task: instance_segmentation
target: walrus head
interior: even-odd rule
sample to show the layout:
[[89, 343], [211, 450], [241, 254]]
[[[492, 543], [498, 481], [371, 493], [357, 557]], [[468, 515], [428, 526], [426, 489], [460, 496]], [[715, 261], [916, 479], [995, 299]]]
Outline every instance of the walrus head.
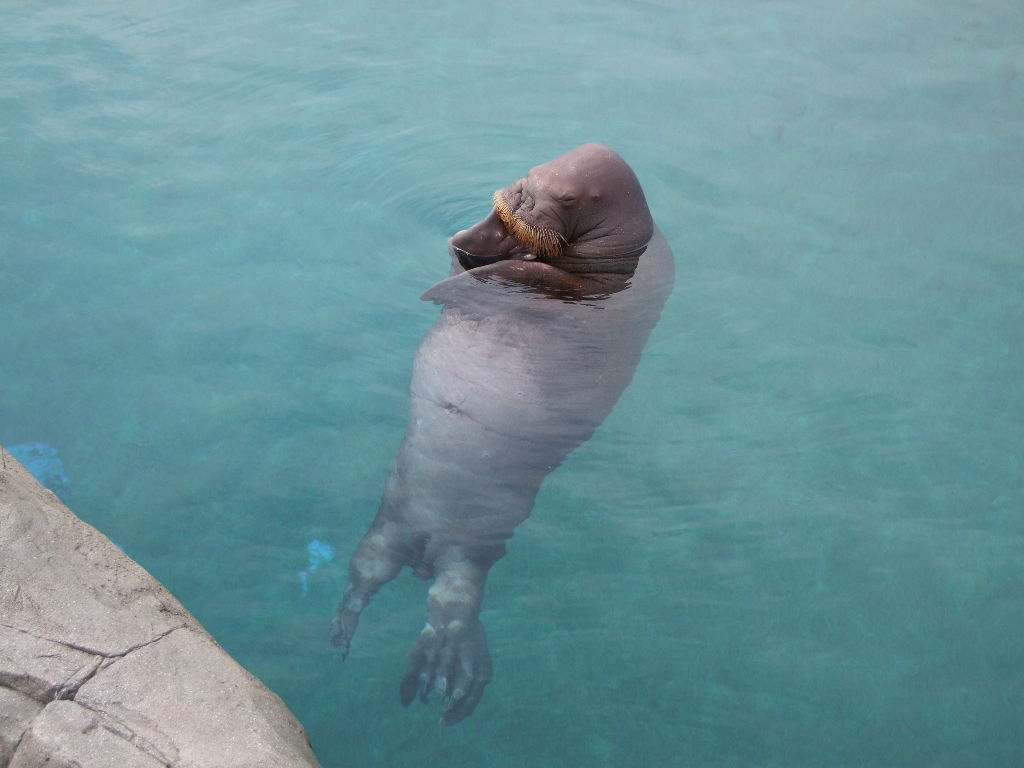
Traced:
[[576, 148], [551, 161], [532, 168], [526, 177], [494, 193], [492, 212], [475, 226], [457, 233], [450, 240], [452, 254], [466, 270], [506, 260], [539, 261], [566, 272], [582, 276], [591, 275], [632, 275], [642, 254], [653, 234], [654, 226], [643, 192], [634, 173], [618, 154], [602, 144], [590, 143]]

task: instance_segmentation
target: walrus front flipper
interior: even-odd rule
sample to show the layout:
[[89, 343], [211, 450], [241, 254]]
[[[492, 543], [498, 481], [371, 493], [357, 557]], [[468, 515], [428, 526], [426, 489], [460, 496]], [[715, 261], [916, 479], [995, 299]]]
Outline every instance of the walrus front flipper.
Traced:
[[420, 298], [439, 304], [453, 303], [467, 291], [471, 295], [480, 290], [479, 282], [496, 282], [523, 287], [533, 292], [554, 295], [583, 295], [591, 292], [591, 281], [584, 277], [573, 274], [539, 261], [515, 260], [505, 260], [459, 273], [436, 284], [423, 294]]
[[409, 656], [409, 666], [400, 686], [400, 701], [406, 707], [418, 696], [426, 704], [431, 693], [436, 693], [445, 704], [440, 723], [444, 725], [452, 725], [468, 717], [478, 704], [491, 677], [492, 666], [484, 628], [478, 617], [487, 569], [479, 564], [461, 560], [443, 565], [428, 593], [428, 621]]
[[357, 629], [361, 612], [379, 588], [396, 576], [405, 563], [400, 554], [406, 549], [400, 545], [400, 536], [391, 524], [375, 525], [366, 533], [349, 564], [349, 584], [345, 590], [332, 626], [331, 643], [342, 648], [342, 658], [347, 657], [351, 641]]

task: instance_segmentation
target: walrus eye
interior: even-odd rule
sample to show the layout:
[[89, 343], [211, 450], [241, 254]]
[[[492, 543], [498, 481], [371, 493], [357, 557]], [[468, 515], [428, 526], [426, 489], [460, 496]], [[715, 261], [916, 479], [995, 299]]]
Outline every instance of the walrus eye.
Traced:
[[551, 195], [553, 200], [566, 207], [573, 207], [579, 202], [580, 196], [577, 191], [571, 188], [556, 191], [552, 190]]
[[533, 225], [523, 220], [509, 204], [504, 195], [504, 190], [497, 190], [493, 196], [493, 202], [496, 213], [509, 232], [519, 243], [543, 258], [556, 258], [561, 255], [565, 239], [562, 235], [553, 229]]

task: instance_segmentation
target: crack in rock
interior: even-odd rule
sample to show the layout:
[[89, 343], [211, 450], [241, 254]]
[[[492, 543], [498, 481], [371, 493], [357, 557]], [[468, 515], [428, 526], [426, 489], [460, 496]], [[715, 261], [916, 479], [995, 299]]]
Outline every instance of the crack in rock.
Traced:
[[92, 655], [105, 657], [108, 655], [96, 649], [41, 635], [34, 633], [22, 627], [0, 622], [0, 627], [24, 634], [30, 637], [74, 650]]
[[105, 660], [116, 660], [121, 659], [133, 652], [157, 642], [172, 633], [187, 626], [183, 623], [165, 630], [154, 637], [150, 639], [132, 646], [123, 651], [115, 653], [108, 653], [89, 647], [37, 634], [23, 628], [0, 622], [0, 626], [29, 636], [40, 640], [98, 657]]
[[[168, 628], [151, 638], [114, 653], [106, 653], [93, 648], [45, 636], [5, 623], [0, 623], [0, 627], [10, 630], [51, 647], [22, 648], [20, 663], [17, 654], [0, 669], [0, 686], [21, 692], [44, 704], [58, 700], [74, 699], [81, 687], [101, 672], [133, 653], [160, 641], [172, 633], [189, 625], [183, 624]], [[41, 666], [32, 665], [31, 659], [44, 660]], [[52, 660], [53, 664], [47, 664], [45, 660]]]
[[[98, 727], [169, 768], [174, 766], [175, 758], [170, 757], [151, 740], [133, 731], [130, 725], [108, 712], [75, 699], [81, 688], [103, 671], [134, 653], [159, 642], [177, 630], [187, 628], [186, 624], [171, 627], [151, 638], [116, 653], [105, 653], [79, 645], [43, 636], [24, 629], [6, 624], [0, 625], [38, 641], [72, 651], [76, 654], [88, 654], [90, 660], [65, 676], [62, 682], [39, 680], [49, 685], [45, 692], [40, 687], [32, 698], [42, 705], [65, 701], [89, 712], [94, 719], [88, 730]], [[29, 692], [19, 690], [23, 685], [9, 686], [10, 681], [0, 679], [0, 688], [25, 695]], [[32, 724], [47, 708], [43, 707], [26, 725], [21, 738], [32, 730]], [[59, 658], [65, 654], [56, 651], [37, 654], [37, 658]], [[162, 736], [169, 743], [174, 743], [152, 725], [158, 736]], [[15, 745], [14, 754], [19, 750]]]
[[118, 723], [111, 723], [108, 717], [72, 701], [55, 701], [40, 711], [22, 735], [13, 753], [10, 764], [33, 766], [54, 765], [67, 767], [85, 765], [129, 765], [135, 768], [180, 768], [177, 762], [162, 755], [144, 740], [135, 738]]
[[100, 668], [103, 662], [103, 658], [94, 658], [91, 664], [91, 668], [83, 674], [81, 674], [84, 667], [77, 670], [66, 678], [57, 688], [53, 696], [53, 700], [72, 699], [80, 687], [95, 675]]
[[[163, 753], [154, 743], [134, 732], [130, 726], [107, 711], [77, 701], [74, 703], [97, 716], [97, 725], [110, 734], [125, 741], [135, 748], [154, 758], [168, 768], [174, 768], [177, 758], [172, 758]], [[165, 734], [154, 727], [156, 732], [172, 743], [171, 739]]]
[[74, 699], [81, 687], [94, 678], [98, 673], [107, 669], [117, 662], [123, 659], [132, 653], [158, 642], [177, 630], [182, 629], [186, 625], [179, 625], [163, 632], [149, 640], [131, 647], [122, 653], [114, 654], [96, 654], [101, 657], [96, 663], [93, 669], [83, 677], [72, 687], [66, 689], [68, 695], [56, 697]]

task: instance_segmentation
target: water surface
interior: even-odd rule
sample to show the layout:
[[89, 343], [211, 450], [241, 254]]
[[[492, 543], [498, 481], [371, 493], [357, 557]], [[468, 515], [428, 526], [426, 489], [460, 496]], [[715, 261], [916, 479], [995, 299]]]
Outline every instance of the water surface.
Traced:
[[[992, 766], [1023, 763], [1024, 478], [1024, 8], [1018, 2], [610, 2], [529, 4], [280, 2], [243, 5], [196, 0], [148, 6], [84, 0], [46, 3], [8, 2], [0, 11], [0, 441], [56, 447], [67, 478], [59, 495], [166, 584], [232, 654], [282, 696], [304, 723], [324, 765]], [[633, 165], [680, 266], [676, 288], [631, 386], [597, 435], [552, 476], [489, 582], [485, 613], [497, 675], [474, 717], [455, 729], [438, 728], [436, 708], [402, 711], [396, 699], [403, 658], [423, 620], [423, 585], [406, 574], [376, 599], [344, 666], [326, 641], [348, 556], [373, 514], [404, 425], [410, 360], [438, 310], [417, 297], [447, 272], [446, 237], [486, 214], [491, 191], [585, 140], [611, 144]], [[311, 563], [311, 541], [334, 547], [336, 557]]]

